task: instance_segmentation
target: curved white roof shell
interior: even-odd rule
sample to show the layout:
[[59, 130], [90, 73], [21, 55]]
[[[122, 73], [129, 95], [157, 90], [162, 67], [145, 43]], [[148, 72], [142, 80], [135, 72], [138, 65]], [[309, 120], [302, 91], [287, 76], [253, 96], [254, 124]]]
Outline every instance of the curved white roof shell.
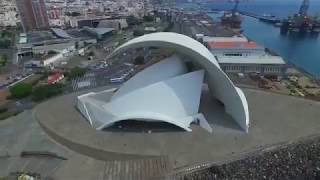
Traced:
[[109, 126], [116, 122], [131, 119], [149, 121], [164, 121], [180, 127], [191, 132], [190, 123], [196, 121], [204, 128], [211, 132], [213, 130], [199, 111], [200, 98], [204, 75], [206, 75], [211, 95], [224, 103], [226, 112], [231, 115], [242, 128], [247, 132], [249, 125], [249, 118], [248, 105], [245, 97], [242, 91], [236, 87], [220, 68], [214, 57], [208, 49], [200, 43], [189, 37], [175, 33], [166, 33], [162, 32], [145, 35], [132, 40], [122, 45], [113, 52], [112, 56], [132, 48], [151, 47], [157, 47], [172, 48], [178, 53], [184, 55], [200, 68], [198, 71], [189, 72], [184, 62], [179, 57], [175, 56], [170, 57], [151, 66], [140, 72], [125, 83], [114, 93], [109, 91], [105, 91], [97, 93], [90, 93], [78, 97], [78, 102], [77, 106], [80, 111], [88, 120], [92, 126], [99, 130]]
[[122, 45], [113, 52], [111, 56], [118, 54], [129, 49], [135, 48], [148, 47], [159, 47], [170, 48], [175, 50], [179, 53], [187, 56], [196, 64], [200, 66], [205, 69], [209, 87], [212, 96], [224, 103], [226, 112], [233, 117], [233, 118], [247, 133], [249, 126], [249, 115], [248, 104], [244, 94], [243, 94], [242, 90], [235, 86], [231, 80], [228, 77], [221, 69], [213, 54], [203, 45], [199, 42], [187, 36], [180, 34], [169, 32], [159, 32], [145, 35], [134, 39]]

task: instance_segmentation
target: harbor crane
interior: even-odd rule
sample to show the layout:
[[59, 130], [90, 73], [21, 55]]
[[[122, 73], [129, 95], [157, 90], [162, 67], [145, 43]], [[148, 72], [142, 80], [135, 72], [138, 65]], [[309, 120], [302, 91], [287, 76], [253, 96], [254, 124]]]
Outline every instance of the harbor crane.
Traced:
[[307, 16], [308, 14], [309, 4], [309, 0], [304, 0], [301, 5], [300, 7], [299, 14], [302, 16]]
[[237, 13], [238, 11], [239, 4], [242, 2], [245, 2], [249, 0], [229, 0], [230, 3], [234, 3], [234, 6], [232, 10], [232, 13]]
[[232, 14], [235, 15], [238, 11], [239, 4], [241, 0], [231, 0], [228, 2], [234, 3], [234, 6], [232, 10]]
[[235, 29], [239, 29], [241, 28], [242, 18], [239, 12], [238, 8], [240, 3], [248, 0], [229, 0], [230, 3], [234, 3], [234, 6], [230, 13], [225, 13], [221, 19], [222, 24], [230, 27]]

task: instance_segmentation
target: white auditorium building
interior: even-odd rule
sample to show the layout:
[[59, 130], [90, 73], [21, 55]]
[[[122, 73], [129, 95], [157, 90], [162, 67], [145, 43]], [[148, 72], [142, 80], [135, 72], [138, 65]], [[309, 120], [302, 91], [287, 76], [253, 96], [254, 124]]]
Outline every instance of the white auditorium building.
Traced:
[[[221, 69], [213, 54], [201, 43], [187, 36], [175, 33], [167, 32], [160, 32], [141, 36], [130, 41], [117, 48], [111, 55], [111, 57], [130, 49], [150, 47], [165, 48], [174, 49], [176, 54], [146, 68], [134, 76], [117, 89], [108, 89], [98, 92], [92, 92], [78, 96], [77, 101], [77, 108], [88, 121], [91, 126], [98, 130], [102, 130], [118, 122], [126, 120], [153, 121], [157, 121], [169, 123], [188, 131], [192, 131], [190, 124], [194, 123], [200, 126], [205, 130], [212, 132], [212, 128], [205, 114], [200, 113], [199, 108], [203, 85], [208, 87], [210, 96], [223, 104], [225, 113], [245, 132], [249, 132], [249, 112], [247, 100], [242, 90], [234, 85], [233, 83]], [[207, 108], [215, 108], [211, 106]]]

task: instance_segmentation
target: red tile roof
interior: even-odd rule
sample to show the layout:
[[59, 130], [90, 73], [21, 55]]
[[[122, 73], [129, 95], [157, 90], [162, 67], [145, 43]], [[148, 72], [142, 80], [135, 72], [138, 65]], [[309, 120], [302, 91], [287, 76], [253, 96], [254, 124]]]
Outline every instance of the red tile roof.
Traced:
[[251, 41], [245, 42], [236, 41], [224, 42], [217, 42], [211, 41], [213, 42], [208, 42], [208, 47], [211, 49], [258, 49], [263, 47], [261, 46], [256, 43]]
[[63, 79], [64, 75], [61, 73], [58, 73], [48, 76], [48, 84], [53, 84], [57, 82], [61, 79]]

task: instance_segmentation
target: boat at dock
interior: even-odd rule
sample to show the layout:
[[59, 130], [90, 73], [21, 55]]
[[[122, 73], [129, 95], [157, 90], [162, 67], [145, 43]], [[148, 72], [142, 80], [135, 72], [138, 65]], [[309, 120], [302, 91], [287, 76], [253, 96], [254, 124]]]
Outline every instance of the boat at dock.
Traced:
[[280, 23], [281, 21], [280, 19], [275, 16], [267, 14], [265, 14], [257, 18], [259, 19], [259, 20], [267, 23], [271, 23], [273, 24]]
[[282, 25], [282, 23], [280, 22], [276, 23], [273, 25], [276, 27], [281, 27]]

